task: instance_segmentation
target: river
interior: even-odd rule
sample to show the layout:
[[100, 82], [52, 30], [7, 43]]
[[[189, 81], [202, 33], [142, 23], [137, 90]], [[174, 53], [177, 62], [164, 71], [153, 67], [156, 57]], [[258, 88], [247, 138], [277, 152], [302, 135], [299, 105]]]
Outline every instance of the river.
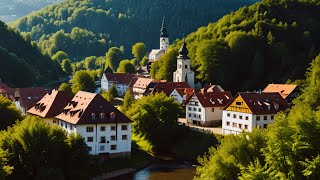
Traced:
[[114, 180], [192, 180], [196, 173], [196, 169], [195, 167], [180, 163], [162, 163], [160, 164], [154, 164], [134, 173], [121, 176], [111, 179]]

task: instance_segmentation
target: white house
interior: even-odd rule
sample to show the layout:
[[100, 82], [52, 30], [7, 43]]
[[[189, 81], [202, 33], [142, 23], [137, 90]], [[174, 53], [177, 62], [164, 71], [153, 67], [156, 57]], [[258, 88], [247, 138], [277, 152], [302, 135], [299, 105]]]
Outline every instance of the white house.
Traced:
[[259, 128], [263, 129], [267, 127], [274, 119], [275, 114], [288, 108], [288, 104], [286, 102], [279, 93], [265, 93], [248, 92], [244, 93], [240, 93], [225, 107], [223, 111], [222, 126], [222, 134], [238, 134], [244, 131], [251, 132], [255, 128]]
[[73, 132], [78, 133], [84, 138], [89, 150], [89, 153], [93, 155], [103, 155], [111, 158], [121, 156], [126, 157], [130, 157], [131, 153], [131, 127], [132, 121], [129, 119], [116, 108], [101, 96], [102, 95], [80, 91], [74, 97], [56, 118], [60, 127], [64, 128], [69, 133]]
[[194, 92], [194, 89], [192, 88], [175, 88], [169, 95], [169, 97], [173, 97], [178, 103], [184, 105], [184, 102], [192, 96]]
[[104, 73], [101, 79], [101, 89], [107, 91], [108, 91], [112, 85], [114, 83], [117, 90], [119, 96], [124, 96], [126, 91], [128, 90], [130, 82], [132, 81], [135, 76], [135, 75], [130, 74], [126, 73]]
[[193, 88], [195, 87], [194, 80], [194, 73], [191, 69], [190, 63], [190, 59], [188, 56], [188, 52], [187, 45], [185, 40], [184, 38], [184, 42], [182, 46], [179, 51], [179, 55], [177, 58], [177, 70], [174, 72], [173, 77], [173, 82], [188, 82], [189, 85]]
[[201, 92], [195, 92], [186, 102], [186, 118], [188, 123], [191, 123], [197, 125], [206, 126], [221, 125], [222, 119], [222, 111], [225, 106], [232, 100], [232, 96], [231, 92], [227, 91], [223, 92], [213, 92], [209, 93]]

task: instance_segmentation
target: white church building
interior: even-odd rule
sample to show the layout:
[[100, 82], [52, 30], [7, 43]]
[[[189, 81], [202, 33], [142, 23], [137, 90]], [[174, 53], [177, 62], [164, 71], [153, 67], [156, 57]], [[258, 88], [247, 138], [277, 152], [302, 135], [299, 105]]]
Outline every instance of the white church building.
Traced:
[[190, 62], [190, 57], [188, 57], [188, 53], [187, 44], [184, 38], [184, 42], [182, 46], [179, 51], [179, 55], [177, 58], [177, 70], [174, 72], [173, 77], [173, 82], [188, 82], [189, 85], [193, 88], [195, 87], [194, 80], [194, 73], [191, 69]]
[[151, 62], [151, 63], [159, 59], [167, 50], [169, 46], [169, 35], [167, 31], [165, 22], [165, 18], [163, 18], [162, 25], [160, 32], [160, 49], [152, 49], [152, 50], [149, 55], [149, 62]]

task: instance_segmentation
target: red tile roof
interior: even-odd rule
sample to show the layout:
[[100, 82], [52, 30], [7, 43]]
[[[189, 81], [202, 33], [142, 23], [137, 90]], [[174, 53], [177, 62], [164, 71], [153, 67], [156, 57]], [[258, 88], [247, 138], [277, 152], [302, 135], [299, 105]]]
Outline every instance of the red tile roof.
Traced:
[[[242, 98], [248, 106], [250, 110], [251, 110], [253, 114], [261, 115], [266, 114], [275, 114], [288, 108], [289, 106], [279, 93], [264, 93], [248, 92], [244, 92], [242, 93], [238, 93], [238, 95], [233, 99], [235, 99], [239, 96], [243, 97]], [[233, 101], [232, 101], [224, 108], [226, 109]]]
[[[231, 101], [233, 97], [230, 91], [225, 91], [223, 92], [211, 92], [207, 93], [195, 92], [194, 94], [197, 98], [203, 107], [224, 107]], [[187, 103], [189, 102], [191, 98], [190, 98], [185, 102]]]
[[39, 116], [43, 118], [53, 118], [59, 114], [60, 114], [62, 110], [69, 102], [72, 98], [72, 96], [70, 93], [62, 91], [54, 90], [53, 91], [48, 93], [38, 102], [37, 102], [35, 106], [28, 110], [28, 113]]
[[297, 87], [297, 85], [289, 84], [270, 84], [262, 91], [265, 92], [276, 92], [280, 93], [280, 94], [285, 100]]
[[204, 88], [202, 89], [206, 92], [224, 92], [224, 90], [220, 85], [216, 85], [206, 84]]
[[135, 88], [139, 88], [146, 89], [153, 80], [149, 78], [138, 78], [134, 85], [132, 86]]
[[16, 88], [15, 91], [14, 98], [20, 102], [20, 106], [23, 107], [24, 107], [28, 110], [36, 104], [40, 99], [44, 97], [44, 96], [47, 92], [45, 88], [41, 87], [34, 87], [30, 88]]
[[190, 88], [190, 85], [186, 82], [158, 82], [156, 86], [154, 88], [152, 93], [163, 92], [168, 96], [171, 94], [174, 89], [179, 88]]
[[108, 81], [111, 81], [115, 83], [116, 84], [125, 84], [129, 85], [132, 80], [132, 79], [136, 76], [131, 74], [125, 73], [105, 73], [105, 75]]
[[[110, 103], [106, 100], [100, 95], [98, 94], [81, 91], [79, 91], [74, 97], [68, 104], [68, 105], [63, 108], [62, 112], [55, 118], [74, 124], [86, 124], [107, 123], [129, 123], [133, 122], [129, 119]], [[113, 115], [115, 115], [114, 117], [113, 119]]]

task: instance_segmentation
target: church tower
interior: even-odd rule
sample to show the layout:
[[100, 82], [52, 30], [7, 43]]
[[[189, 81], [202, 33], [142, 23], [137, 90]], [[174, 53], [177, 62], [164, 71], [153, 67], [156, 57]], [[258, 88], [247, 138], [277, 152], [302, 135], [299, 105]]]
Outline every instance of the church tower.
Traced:
[[165, 18], [163, 16], [162, 26], [160, 32], [160, 49], [163, 49], [164, 51], [168, 51], [167, 50], [169, 46], [169, 35], [167, 31], [165, 22]]
[[191, 87], [194, 88], [194, 73], [190, 68], [190, 59], [188, 56], [188, 50], [186, 46], [187, 46], [185, 39], [184, 37], [184, 42], [182, 46], [179, 51], [179, 55], [177, 58], [177, 69], [174, 73], [173, 78], [173, 82], [188, 82]]

